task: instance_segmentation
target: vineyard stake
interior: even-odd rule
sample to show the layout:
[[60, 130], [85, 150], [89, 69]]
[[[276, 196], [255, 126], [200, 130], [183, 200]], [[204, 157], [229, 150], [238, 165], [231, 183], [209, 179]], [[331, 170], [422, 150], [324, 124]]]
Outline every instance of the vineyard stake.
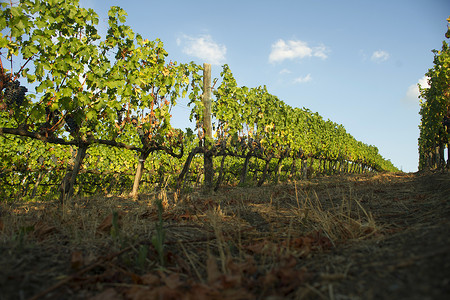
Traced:
[[212, 190], [214, 173], [213, 166], [213, 157], [211, 152], [209, 148], [211, 146], [211, 142], [213, 138], [212, 134], [211, 113], [211, 64], [204, 63], [203, 68], [203, 94], [202, 101], [204, 106], [203, 123], [204, 142], [203, 145], [205, 147], [204, 156], [204, 183], [206, 191]]

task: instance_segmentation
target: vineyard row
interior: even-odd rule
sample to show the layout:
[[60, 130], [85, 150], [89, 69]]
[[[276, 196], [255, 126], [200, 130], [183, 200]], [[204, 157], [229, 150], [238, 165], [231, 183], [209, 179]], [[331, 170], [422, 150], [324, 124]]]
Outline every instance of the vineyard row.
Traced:
[[[253, 182], [261, 186], [264, 182], [304, 177], [319, 173], [381, 171], [397, 171], [391, 162], [380, 155], [377, 148], [355, 140], [342, 126], [306, 109], [293, 108], [269, 93], [265, 87], [250, 88], [238, 86], [228, 66], [224, 64], [219, 86], [211, 91], [208, 85], [211, 79], [203, 74], [208, 67], [202, 67], [192, 62], [181, 64], [166, 60], [168, 55], [160, 40], [150, 41], [135, 33], [126, 23], [126, 12], [118, 7], [110, 7], [107, 35], [103, 40], [97, 33], [98, 16], [93, 10], [81, 8], [77, 0], [67, 1], [35, 1], [23, 0], [16, 4], [2, 3], [0, 34], [0, 140], [1, 150], [0, 183], [6, 196], [16, 193], [11, 187], [33, 184], [37, 189], [59, 182], [60, 201], [64, 200], [78, 191], [93, 192], [106, 189], [105, 185], [115, 186], [120, 181], [118, 190], [131, 190], [131, 196], [137, 197], [141, 182], [179, 189], [204, 180], [207, 188], [217, 188], [224, 182], [246, 184]], [[187, 97], [192, 108], [190, 119], [196, 123], [196, 129], [183, 131], [171, 127], [171, 108]], [[34, 84], [35, 93], [27, 93]]]
[[[428, 79], [429, 87], [420, 87], [421, 105], [420, 111], [421, 121], [419, 126], [420, 132], [419, 141], [419, 170], [450, 168], [450, 149], [449, 145], [450, 137], [450, 49], [448, 43], [444, 40], [441, 50], [433, 50], [434, 55], [434, 66], [427, 71], [426, 75]], [[448, 40], [450, 37], [450, 26], [445, 36]], [[447, 148], [447, 163], [444, 157], [445, 148]], [[446, 20], [450, 23], [450, 17]]]

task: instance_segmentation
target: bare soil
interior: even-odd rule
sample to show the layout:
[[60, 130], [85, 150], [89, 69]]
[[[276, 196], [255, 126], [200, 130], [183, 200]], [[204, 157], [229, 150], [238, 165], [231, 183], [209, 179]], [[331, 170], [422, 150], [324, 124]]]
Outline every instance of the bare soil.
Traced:
[[[212, 195], [196, 191], [179, 195], [158, 191], [142, 196], [136, 202], [125, 196], [102, 196], [87, 198], [76, 198], [62, 206], [52, 201], [25, 203], [3, 201], [0, 205], [0, 299], [296, 299], [450, 299], [450, 173], [436, 173], [338, 175], [263, 187], [225, 187]], [[162, 201], [164, 211], [160, 213], [154, 200]]]

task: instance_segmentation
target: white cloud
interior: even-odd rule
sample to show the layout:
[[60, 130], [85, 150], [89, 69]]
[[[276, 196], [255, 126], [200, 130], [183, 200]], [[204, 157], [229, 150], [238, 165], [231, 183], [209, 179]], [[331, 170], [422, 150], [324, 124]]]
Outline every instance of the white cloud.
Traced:
[[422, 88], [428, 88], [430, 87], [428, 81], [430, 78], [426, 76], [422, 77], [422, 78], [418, 80], [418, 84], [420, 84]]
[[319, 46], [314, 48], [314, 52], [313, 54], [314, 56], [322, 59], [326, 59], [328, 57], [326, 53], [329, 50], [323, 45]]
[[373, 53], [371, 57], [371, 60], [378, 63], [385, 61], [389, 59], [390, 55], [389, 53], [383, 50], [378, 50]]
[[210, 63], [214, 65], [219, 65], [225, 62], [225, 57], [227, 49], [226, 46], [218, 44], [214, 41], [210, 35], [203, 35], [196, 37], [189, 36], [184, 34], [182, 37], [177, 39], [177, 45], [183, 47], [182, 51], [186, 54], [191, 56], [196, 57], [202, 60], [206, 63]]
[[294, 83], [306, 83], [311, 81], [312, 79], [312, 78], [311, 74], [307, 74], [307, 75], [303, 77], [299, 77], [295, 79], [294, 78]]
[[422, 88], [429, 88], [428, 79], [428, 77], [424, 76], [418, 80], [418, 84], [417, 83], [409, 86], [403, 99], [404, 102], [409, 103], [415, 103], [413, 104], [419, 103], [419, 98], [420, 94], [418, 86], [419, 83], [420, 84]]
[[326, 51], [327, 53], [327, 48], [321, 44], [321, 46], [312, 48], [305, 42], [298, 40], [291, 40], [285, 41], [281, 39], [271, 45], [272, 50], [269, 56], [269, 62], [274, 63], [283, 61], [287, 59], [291, 59], [290, 60], [298, 58], [300, 59], [308, 57], [317, 57], [323, 59], [327, 58]]
[[286, 69], [283, 69], [278, 73], [282, 75], [284, 74], [288, 74], [292, 73], [290, 70], [285, 68]]

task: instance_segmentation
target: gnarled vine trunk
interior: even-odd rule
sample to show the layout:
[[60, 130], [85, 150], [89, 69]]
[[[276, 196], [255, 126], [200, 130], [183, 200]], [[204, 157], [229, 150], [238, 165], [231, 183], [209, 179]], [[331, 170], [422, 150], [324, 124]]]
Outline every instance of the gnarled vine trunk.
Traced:
[[74, 192], [74, 187], [76, 180], [78, 174], [82, 164], [84, 158], [85, 158], [89, 144], [83, 143], [77, 148], [77, 153], [73, 167], [73, 170], [69, 165], [65, 175], [60, 186], [60, 202], [63, 204], [65, 200], [66, 200], [72, 197]]
[[247, 155], [244, 162], [242, 169], [241, 174], [239, 185], [243, 185], [245, 183], [248, 171], [248, 167], [250, 159], [252, 155], [252, 154], [251, 150]]
[[138, 194], [139, 184], [142, 177], [142, 174], [145, 167], [145, 162], [150, 153], [151, 152], [141, 152], [138, 163], [135, 176], [132, 190], [130, 194], [130, 197], [135, 198], [133, 199], [137, 198]]

